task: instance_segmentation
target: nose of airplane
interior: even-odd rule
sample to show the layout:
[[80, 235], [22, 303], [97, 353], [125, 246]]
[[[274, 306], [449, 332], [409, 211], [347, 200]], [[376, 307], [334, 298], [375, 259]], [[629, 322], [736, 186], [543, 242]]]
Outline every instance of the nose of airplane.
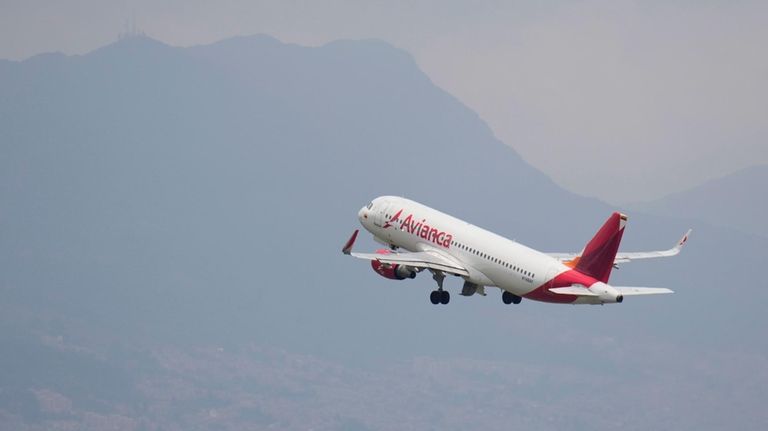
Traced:
[[368, 216], [368, 210], [365, 206], [361, 208], [358, 213], [358, 218], [362, 224], [367, 218]]

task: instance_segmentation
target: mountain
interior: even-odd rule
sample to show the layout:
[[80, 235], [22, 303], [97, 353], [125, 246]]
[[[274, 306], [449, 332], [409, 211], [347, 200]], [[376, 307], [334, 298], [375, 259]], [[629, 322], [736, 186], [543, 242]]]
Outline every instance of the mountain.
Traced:
[[768, 227], [764, 222], [768, 217], [768, 202], [763, 198], [768, 180], [768, 165], [758, 165], [738, 171], [727, 176], [709, 181], [692, 189], [670, 195], [654, 201], [629, 205], [633, 208], [655, 214], [671, 217], [699, 220], [715, 225], [735, 228], [750, 233], [768, 237]]
[[[342, 256], [339, 248], [357, 226], [356, 211], [377, 195], [401, 194], [543, 250], [578, 251], [614, 208], [564, 191], [498, 140], [475, 113], [432, 83], [407, 53], [380, 41], [338, 41], [314, 48], [285, 44], [266, 36], [251, 36], [188, 48], [172, 47], [146, 37], [128, 38], [82, 56], [41, 55], [22, 62], [0, 62], [0, 366], [0, 429], [280, 429], [507, 428], [513, 422], [530, 429], [764, 428], [768, 423], [764, 409], [768, 345], [763, 308], [768, 292], [759, 282], [768, 239], [699, 223], [685, 251], [675, 259], [622, 266], [611, 279], [615, 284], [672, 286], [678, 293], [664, 298], [644, 298], [609, 307], [568, 307], [525, 301], [517, 307], [503, 306], [498, 294], [456, 299], [447, 307], [433, 307], [427, 298], [433, 282], [425, 276], [399, 283], [376, 276], [367, 264]], [[622, 246], [626, 250], [669, 247], [693, 222], [634, 213]], [[360, 250], [378, 247], [366, 234], [357, 242]]]

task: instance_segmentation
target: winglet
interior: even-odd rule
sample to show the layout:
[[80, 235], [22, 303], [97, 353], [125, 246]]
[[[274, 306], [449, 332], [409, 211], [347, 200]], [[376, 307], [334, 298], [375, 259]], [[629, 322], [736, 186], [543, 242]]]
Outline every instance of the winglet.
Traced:
[[346, 255], [350, 254], [360, 229], [356, 229], [344, 246], [342, 249], [342, 253]]
[[678, 242], [673, 249], [677, 250], [679, 252], [685, 244], [687, 241], [693, 229], [689, 229], [686, 233]]

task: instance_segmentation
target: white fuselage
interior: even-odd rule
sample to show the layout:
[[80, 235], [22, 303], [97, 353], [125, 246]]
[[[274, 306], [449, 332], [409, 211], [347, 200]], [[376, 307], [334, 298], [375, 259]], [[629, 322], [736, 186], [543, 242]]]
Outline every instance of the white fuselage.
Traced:
[[483, 286], [495, 286], [521, 297], [544, 285], [558, 275], [571, 269], [556, 259], [511, 240], [421, 204], [401, 197], [385, 196], [373, 200], [371, 204], [361, 209], [358, 215], [362, 225], [381, 242], [413, 252], [436, 250], [448, 255], [468, 269], [469, 275], [465, 280]]

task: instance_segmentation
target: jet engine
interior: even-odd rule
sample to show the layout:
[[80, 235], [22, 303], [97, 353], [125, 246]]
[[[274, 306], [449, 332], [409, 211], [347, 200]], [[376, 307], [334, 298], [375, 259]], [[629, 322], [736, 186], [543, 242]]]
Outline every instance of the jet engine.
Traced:
[[[371, 261], [371, 265], [374, 271], [385, 278], [397, 280], [402, 280], [408, 278], [416, 278], [416, 272], [412, 269], [404, 265], [383, 263], [376, 260]], [[377, 254], [383, 254], [381, 255], [391, 254], [391, 251], [386, 249], [381, 249], [376, 251]]]

